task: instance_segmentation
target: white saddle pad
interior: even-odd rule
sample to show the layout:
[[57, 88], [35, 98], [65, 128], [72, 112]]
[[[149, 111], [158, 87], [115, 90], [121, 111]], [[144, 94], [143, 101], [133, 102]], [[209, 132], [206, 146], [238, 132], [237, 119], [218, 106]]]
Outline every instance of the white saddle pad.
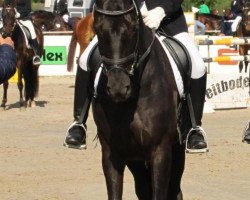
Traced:
[[[182, 97], [184, 93], [184, 87], [182, 78], [177, 66], [174, 60], [169, 52], [163, 43], [163, 41], [165, 38], [164, 36], [160, 36], [156, 35], [157, 40], [158, 39], [166, 53], [169, 59], [174, 75], [176, 82], [177, 88], [180, 96]], [[97, 36], [96, 35], [85, 50], [80, 57], [79, 64], [82, 69], [86, 71], [88, 70], [88, 63], [89, 55], [92, 49], [98, 42]], [[98, 85], [100, 74], [102, 68], [100, 68], [95, 79], [95, 85], [94, 83], [95, 90], [95, 94]]]

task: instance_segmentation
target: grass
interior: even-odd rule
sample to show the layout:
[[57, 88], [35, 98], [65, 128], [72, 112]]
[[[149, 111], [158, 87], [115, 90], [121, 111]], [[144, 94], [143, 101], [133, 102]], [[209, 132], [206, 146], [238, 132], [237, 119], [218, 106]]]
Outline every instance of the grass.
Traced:
[[34, 11], [39, 10], [43, 10], [44, 8], [44, 3], [32, 3], [32, 10]]

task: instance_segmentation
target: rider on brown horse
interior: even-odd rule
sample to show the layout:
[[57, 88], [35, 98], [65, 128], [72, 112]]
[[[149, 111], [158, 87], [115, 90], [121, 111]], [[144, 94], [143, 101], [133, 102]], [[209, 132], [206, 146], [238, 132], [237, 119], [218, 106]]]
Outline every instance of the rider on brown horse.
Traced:
[[31, 0], [17, 0], [16, 3], [16, 18], [18, 18], [20, 23], [27, 28], [28, 28], [29, 31], [31, 36], [30, 45], [33, 50], [35, 54], [35, 55], [33, 58], [33, 64], [35, 65], [39, 65], [41, 64], [41, 60], [40, 57], [42, 52], [40, 52], [36, 34], [33, 23], [31, 21], [27, 16], [30, 14], [31, 10]]
[[[181, 5], [183, 0], [174, 1], [172, 0], [159, 0], [161, 1], [146, 0], [146, 4], [143, 8], [148, 8], [141, 11], [144, 18], [144, 22], [149, 28], [156, 29], [160, 28], [164, 32], [178, 39], [187, 49], [190, 55], [192, 63], [192, 70], [190, 84], [191, 84], [189, 92], [194, 109], [194, 116], [191, 117], [196, 123], [198, 125], [191, 129], [192, 125], [190, 119], [186, 119], [188, 126], [184, 133], [190, 135], [186, 138], [187, 142], [187, 149], [194, 152], [205, 152], [208, 150], [205, 132], [203, 130], [200, 126], [202, 117], [205, 97], [206, 83], [206, 67], [196, 47], [188, 34], [187, 26]], [[91, 71], [85, 66], [78, 66], [77, 70], [75, 86], [74, 111], [74, 121], [69, 128], [66, 135], [64, 145], [68, 147], [77, 148], [84, 148], [86, 145], [86, 123], [92, 95], [89, 86], [93, 84], [90, 77]], [[184, 114], [188, 115], [188, 111]]]
[[57, 14], [61, 16], [62, 16], [63, 20], [67, 23], [69, 22], [68, 4], [67, 0], [55, 0], [54, 3], [53, 13]]
[[244, 0], [233, 0], [231, 6], [231, 10], [233, 15], [235, 19], [233, 23], [232, 22], [231, 30], [232, 28], [232, 33], [235, 34], [237, 30], [237, 26], [238, 28], [240, 21], [241, 23], [242, 17], [243, 5], [244, 1], [243, 3]]

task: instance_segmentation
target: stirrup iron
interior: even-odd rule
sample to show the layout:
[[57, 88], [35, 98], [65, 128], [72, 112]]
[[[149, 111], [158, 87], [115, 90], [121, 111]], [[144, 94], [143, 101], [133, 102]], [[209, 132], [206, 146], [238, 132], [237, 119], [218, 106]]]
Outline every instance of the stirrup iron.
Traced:
[[[198, 126], [194, 127], [196, 128], [191, 128], [187, 135], [186, 139], [186, 153], [207, 153], [209, 151], [208, 146], [207, 137], [205, 132], [202, 127]], [[187, 146], [189, 145], [187, 145], [191, 132], [195, 130], [199, 130], [199, 131], [202, 135], [206, 144], [207, 144], [207, 147], [202, 149], [189, 149]]]
[[[84, 125], [82, 123], [80, 124], [76, 122], [78, 121], [74, 121], [69, 127], [66, 133], [63, 145], [64, 146], [68, 148], [72, 148], [81, 150], [86, 149], [87, 149], [87, 147], [86, 143], [81, 145], [74, 145], [68, 144], [66, 143], [66, 139], [69, 134], [69, 130], [74, 126], [78, 126], [83, 128], [85, 130], [85, 134], [86, 133], [86, 129]], [[87, 135], [86, 134], [86, 139], [87, 139]]]
[[[34, 56], [33, 59], [33, 65], [40, 65], [41, 64], [41, 60], [39, 56]], [[39, 62], [37, 62], [34, 60], [39, 59]]]
[[242, 137], [242, 142], [245, 143], [250, 144], [250, 141], [245, 140], [246, 133], [247, 129], [250, 129], [250, 125], [249, 127], [250, 123], [249, 125], [250, 121], [248, 121], [244, 129]]

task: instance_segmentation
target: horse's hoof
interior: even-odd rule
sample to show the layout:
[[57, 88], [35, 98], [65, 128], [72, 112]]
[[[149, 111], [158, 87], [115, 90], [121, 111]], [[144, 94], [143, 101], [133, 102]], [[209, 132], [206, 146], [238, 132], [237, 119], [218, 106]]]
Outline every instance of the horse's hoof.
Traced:
[[25, 101], [21, 101], [19, 102], [20, 110], [26, 110], [27, 106], [27, 102]]
[[33, 100], [29, 100], [28, 105], [28, 107], [32, 108], [36, 107], [36, 102]]

